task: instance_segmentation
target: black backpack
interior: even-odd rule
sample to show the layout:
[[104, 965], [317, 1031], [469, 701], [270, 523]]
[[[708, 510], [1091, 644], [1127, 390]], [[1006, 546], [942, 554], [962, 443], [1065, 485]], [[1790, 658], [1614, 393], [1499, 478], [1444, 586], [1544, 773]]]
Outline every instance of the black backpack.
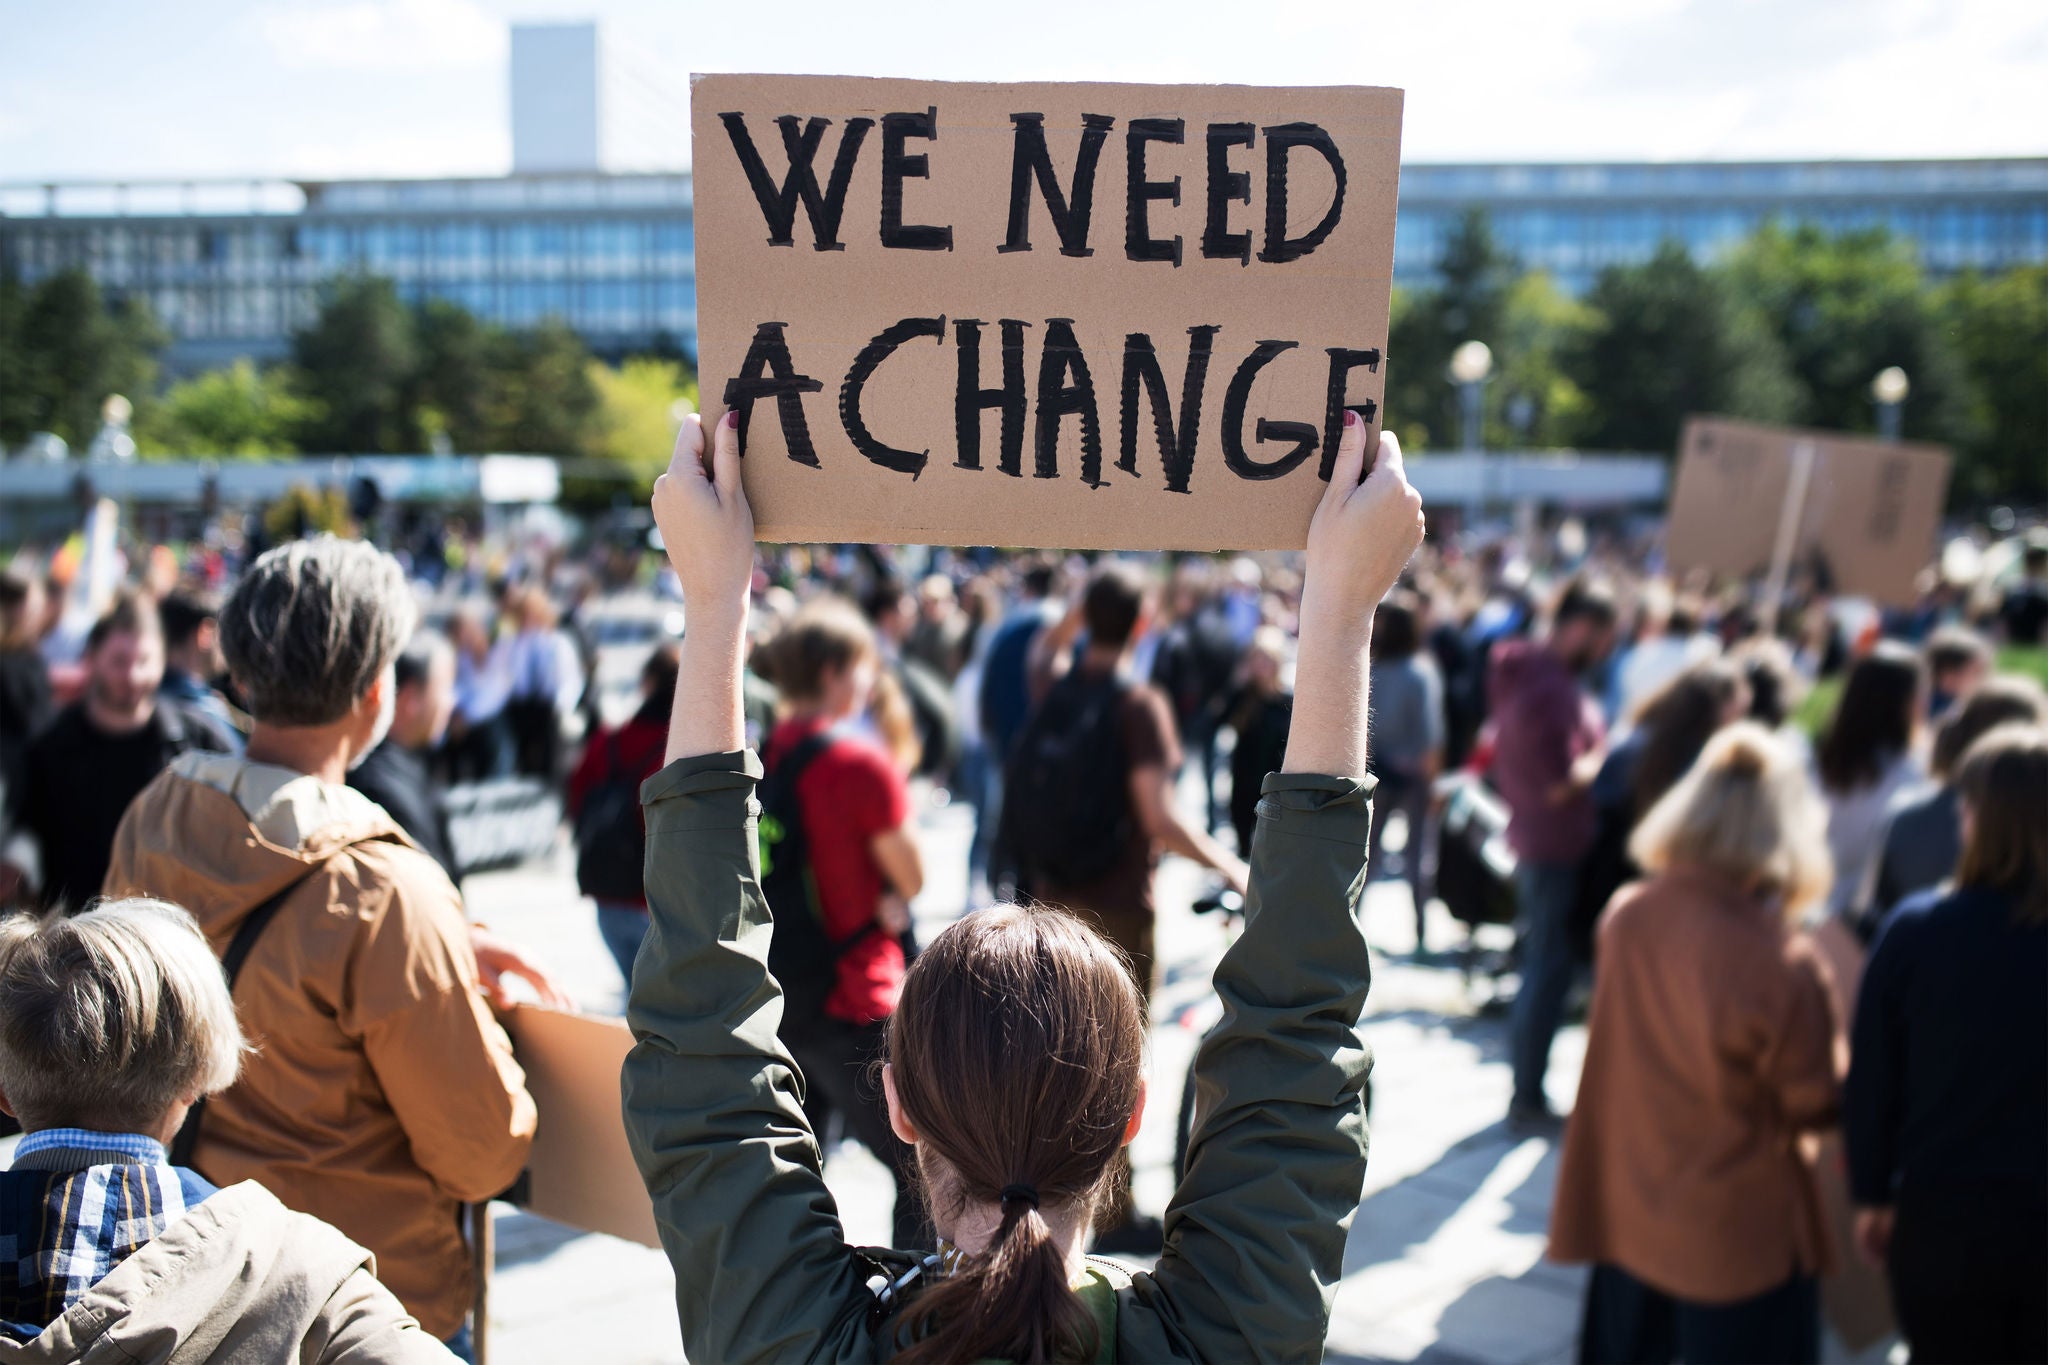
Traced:
[[577, 881], [580, 893], [601, 901], [639, 902], [644, 896], [645, 835], [639, 794], [640, 782], [620, 769], [617, 732], [605, 737], [607, 771], [586, 797], [574, 825], [578, 844]]
[[872, 920], [844, 940], [833, 940], [827, 933], [809, 859], [797, 784], [808, 767], [832, 742], [829, 734], [822, 732], [804, 739], [778, 760], [756, 789], [759, 803], [758, 840], [763, 894], [773, 919], [768, 968], [783, 992], [784, 1006], [782, 1033], [785, 1038], [801, 1033], [822, 1019], [824, 1007], [836, 984], [838, 963], [851, 948], [881, 930]]
[[1028, 887], [1077, 888], [1105, 876], [1125, 854], [1137, 831], [1129, 794], [1128, 763], [1120, 727], [1120, 710], [1129, 689], [1118, 677], [1090, 678], [1075, 670], [1055, 684], [1026, 725], [1007, 767], [1002, 814], [1004, 836]]

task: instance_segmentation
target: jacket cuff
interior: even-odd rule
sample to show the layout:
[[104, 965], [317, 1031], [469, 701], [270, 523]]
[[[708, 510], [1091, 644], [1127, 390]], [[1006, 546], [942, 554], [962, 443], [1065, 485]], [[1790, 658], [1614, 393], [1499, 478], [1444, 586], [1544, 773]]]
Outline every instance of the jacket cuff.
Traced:
[[764, 774], [763, 766], [754, 751], [747, 750], [687, 757], [672, 762], [648, 778], [641, 787], [640, 798], [651, 823], [662, 804], [681, 798], [709, 795], [728, 790], [748, 797]]
[[1274, 772], [1265, 777], [1257, 813], [1262, 820], [1275, 821], [1290, 832], [1363, 845], [1371, 829], [1371, 797], [1378, 779], [1369, 775], [1362, 778], [1317, 774]]

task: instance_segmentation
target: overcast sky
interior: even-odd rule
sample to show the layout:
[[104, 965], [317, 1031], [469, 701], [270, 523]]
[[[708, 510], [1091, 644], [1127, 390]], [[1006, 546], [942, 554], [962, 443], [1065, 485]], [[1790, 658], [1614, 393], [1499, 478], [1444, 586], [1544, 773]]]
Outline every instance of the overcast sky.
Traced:
[[967, 79], [1074, 79], [1402, 86], [1407, 92], [1404, 156], [1411, 160], [1546, 160], [2037, 155], [2048, 153], [2048, 2], [2026, 0], [1181, 0], [1167, 5], [1116, 0], [724, 0], [0, 0], [0, 181], [46, 178], [495, 174], [508, 170], [507, 21], [595, 17], [602, 23], [605, 162], [615, 169], [671, 168], [688, 164], [688, 72], [750, 70]]

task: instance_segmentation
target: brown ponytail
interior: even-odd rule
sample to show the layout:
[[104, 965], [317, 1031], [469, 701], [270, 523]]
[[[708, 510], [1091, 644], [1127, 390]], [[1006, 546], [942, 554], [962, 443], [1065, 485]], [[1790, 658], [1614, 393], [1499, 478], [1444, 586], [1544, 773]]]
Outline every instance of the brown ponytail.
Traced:
[[918, 1164], [939, 1222], [952, 1223], [970, 1206], [1000, 1206], [1000, 1222], [983, 1253], [968, 1256], [915, 1300], [899, 1365], [997, 1358], [1025, 1365], [1092, 1359], [1100, 1343], [1095, 1318], [1071, 1287], [1048, 1214], [1086, 1223], [1103, 1194], [1139, 1093], [1144, 1033], [1138, 998], [1126, 965], [1103, 939], [1070, 915], [1044, 907], [1005, 907], [970, 916], [944, 931], [914, 962], [889, 1027], [888, 1053], [899, 1109], [920, 1135]]

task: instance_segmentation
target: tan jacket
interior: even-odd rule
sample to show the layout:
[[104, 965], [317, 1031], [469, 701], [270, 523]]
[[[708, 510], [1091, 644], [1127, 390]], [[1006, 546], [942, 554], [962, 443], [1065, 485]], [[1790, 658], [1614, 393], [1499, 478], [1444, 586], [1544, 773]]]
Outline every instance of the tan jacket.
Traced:
[[1800, 1151], [1800, 1136], [1834, 1122], [1839, 1103], [1830, 994], [1825, 969], [1805, 936], [1787, 936], [1777, 911], [1702, 871], [1675, 871], [1620, 891], [1599, 924], [1594, 999], [1578, 1100], [1568, 1123], [1550, 1230], [1550, 1255], [1559, 1261], [1610, 1263], [1678, 1299], [1709, 1304], [1734, 1302], [1777, 1287], [1795, 1274], [1824, 1274], [1833, 1259], [1813, 1170]]
[[478, 974], [459, 897], [443, 871], [362, 794], [282, 769], [196, 752], [182, 757], [135, 799], [117, 834], [105, 889], [109, 895], [147, 894], [175, 902], [193, 912], [217, 952], [224, 952], [244, 917], [279, 889], [317, 867], [266, 928], [246, 961], [234, 991], [241, 1019], [256, 1049], [234, 1088], [209, 1102], [193, 1164], [218, 1185], [253, 1178], [291, 1207], [331, 1223], [375, 1253], [384, 1280], [428, 1332], [443, 1340], [460, 1328], [473, 1296], [470, 1257], [459, 1227], [459, 1203], [495, 1196], [516, 1180], [528, 1153], [537, 1116], [507, 1038], [478, 991]]
[[312, 1365], [444, 1365], [454, 1358], [405, 1313], [393, 1295], [377, 1281], [371, 1254], [329, 1226], [287, 1209], [259, 1185], [247, 1182], [218, 1191], [119, 1265], [27, 1344], [0, 1338], [0, 1364], [183, 1365], [291, 1362]]

